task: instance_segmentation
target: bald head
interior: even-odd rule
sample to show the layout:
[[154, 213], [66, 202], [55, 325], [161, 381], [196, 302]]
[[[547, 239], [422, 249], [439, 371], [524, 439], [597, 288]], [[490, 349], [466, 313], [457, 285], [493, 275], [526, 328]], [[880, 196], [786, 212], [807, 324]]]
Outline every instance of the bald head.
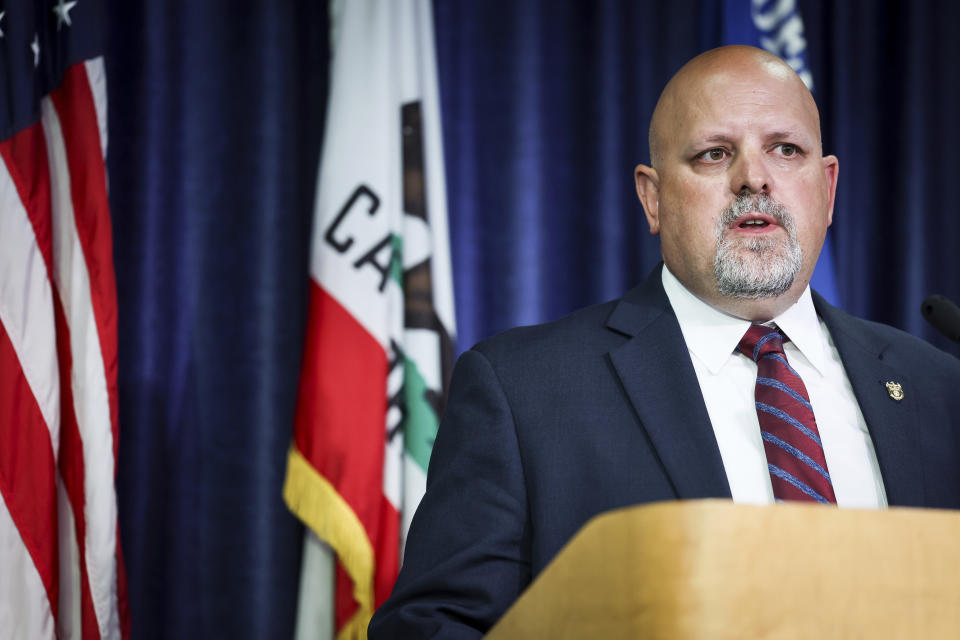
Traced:
[[710, 50], [699, 55], [688, 62], [673, 76], [664, 89], [657, 103], [650, 123], [649, 138], [651, 162], [654, 167], [659, 166], [662, 156], [669, 144], [686, 125], [691, 112], [696, 112], [706, 97], [719, 87], [735, 82], [755, 83], [758, 88], [787, 93], [803, 107], [819, 137], [820, 126], [818, 110], [812, 95], [796, 72], [780, 58], [762, 49], [743, 45], [731, 45]]
[[761, 322], [774, 318], [798, 300], [810, 279], [832, 216], [839, 164], [834, 156], [823, 156], [818, 111], [811, 94], [797, 74], [782, 60], [758, 48], [732, 46], [711, 50], [691, 60], [671, 80], [661, 95], [650, 124], [651, 166], [638, 165], [635, 170], [636, 188], [652, 234], [659, 235], [663, 259], [670, 272], [695, 296], [729, 315]]

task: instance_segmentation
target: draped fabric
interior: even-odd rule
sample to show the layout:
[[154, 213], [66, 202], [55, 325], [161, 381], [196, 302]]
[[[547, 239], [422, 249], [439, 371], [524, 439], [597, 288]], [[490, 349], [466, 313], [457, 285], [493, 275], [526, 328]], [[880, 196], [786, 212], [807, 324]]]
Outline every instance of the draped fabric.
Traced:
[[326, 8], [320, 3], [189, 1], [132, 3], [116, 0], [109, 6], [107, 66], [111, 141], [109, 164], [119, 306], [120, 434], [118, 485], [122, 542], [127, 559], [133, 638], [284, 638], [292, 635], [303, 530], [280, 499], [291, 436], [306, 311], [308, 244], [326, 90], [328, 39]]
[[[329, 40], [325, 3], [275, 3], [268, 0], [129, 3], [113, 0], [107, 13], [110, 152], [108, 160], [119, 308], [120, 437], [118, 495], [134, 637], [290, 637], [294, 620], [302, 531], [280, 498], [292, 428], [306, 309], [310, 225], [326, 95]], [[645, 276], [659, 259], [658, 241], [649, 235], [633, 186], [633, 166], [647, 160], [647, 124], [661, 87], [683, 62], [721, 39], [719, 4], [705, 0], [590, 2], [539, 0], [436, 0], [435, 18], [460, 350], [507, 326], [549, 320], [580, 306], [615, 297]], [[920, 317], [919, 300], [934, 291], [960, 300], [960, 225], [951, 194], [960, 165], [960, 91], [954, 79], [960, 58], [952, 39], [960, 8], [948, 2], [878, 4], [799, 2], [823, 120], [824, 148], [840, 157], [840, 183], [832, 235], [841, 306], [858, 315], [894, 324], [945, 346]]]
[[960, 222], [956, 193], [960, 158], [954, 152], [960, 142], [960, 88], [957, 78], [960, 54], [951, 32], [960, 22], [960, 5], [944, 1], [918, 3], [890, 2], [881, 4], [862, 2], [804, 4], [813, 74], [817, 79], [825, 148], [840, 158], [840, 174], [833, 234], [842, 307], [857, 315], [897, 326], [925, 338], [958, 356], [960, 350], [924, 323], [919, 311], [924, 296], [940, 292], [955, 301], [960, 300]]

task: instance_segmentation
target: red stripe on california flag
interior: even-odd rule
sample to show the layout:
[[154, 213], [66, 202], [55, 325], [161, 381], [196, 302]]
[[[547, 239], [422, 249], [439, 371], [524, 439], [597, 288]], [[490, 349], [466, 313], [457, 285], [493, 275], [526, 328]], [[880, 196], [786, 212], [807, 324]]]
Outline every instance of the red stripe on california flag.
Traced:
[[[75, 412], [71, 380], [72, 358], [69, 329], [58, 291], [54, 293], [53, 299], [60, 387], [60, 434], [58, 466], [73, 514], [79, 556], [81, 624], [83, 638], [100, 638], [93, 604], [84, 550], [86, 536], [84, 467], [83, 448]], [[0, 149], [37, 236], [37, 241], [47, 267], [49, 281], [53, 282], [51, 223], [50, 179], [46, 143], [42, 126], [38, 123], [0, 144]], [[57, 502], [54, 494], [52, 503], [55, 510]], [[54, 606], [55, 617], [58, 609]]]
[[53, 450], [48, 429], [5, 328], [0, 322], [0, 406], [5, 409], [0, 425], [0, 493], [40, 576], [49, 600], [51, 610], [57, 618], [59, 591], [57, 523], [57, 504]]
[[387, 358], [380, 344], [333, 297], [311, 280], [309, 307], [309, 316], [295, 425], [295, 439], [298, 450], [337, 490], [352, 507], [368, 533], [379, 518], [385, 435]]
[[[383, 561], [388, 566], [396, 564], [399, 516], [392, 506], [390, 516], [385, 518], [383, 504], [387, 502], [382, 492], [387, 400], [386, 382], [388, 371], [387, 356], [380, 344], [343, 306], [311, 279], [308, 322], [295, 423], [294, 438], [298, 450], [315, 469], [331, 483], [355, 513], [366, 531], [374, 550], [377, 579], [381, 571], [378, 565]], [[349, 580], [342, 571], [338, 572], [337, 593], [346, 595], [337, 598], [337, 628], [341, 628], [356, 609]], [[375, 599], [385, 589], [376, 579], [374, 587]], [[393, 531], [393, 542], [383, 537], [387, 531]], [[392, 545], [392, 554], [383, 550]]]
[[65, 71], [61, 86], [50, 95], [62, 128], [70, 174], [71, 189], [77, 233], [83, 248], [91, 289], [91, 299], [103, 356], [113, 440], [114, 467], [116, 466], [118, 433], [117, 374], [117, 310], [115, 277], [113, 269], [112, 236], [106, 185], [105, 163], [100, 151], [100, 141], [96, 110], [84, 64], [76, 64]]
[[400, 513], [385, 496], [381, 496], [381, 505], [379, 527], [374, 542], [375, 566], [374, 588], [375, 592], [375, 607], [379, 607], [389, 597], [397, 577], [399, 568]]

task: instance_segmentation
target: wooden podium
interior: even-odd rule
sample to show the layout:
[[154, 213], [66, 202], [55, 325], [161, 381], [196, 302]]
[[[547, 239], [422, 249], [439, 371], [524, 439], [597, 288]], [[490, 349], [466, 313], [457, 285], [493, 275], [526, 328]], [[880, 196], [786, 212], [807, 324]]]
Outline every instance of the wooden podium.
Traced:
[[572, 539], [488, 634], [490, 640], [526, 638], [734, 639], [773, 638], [960, 638], [960, 513], [920, 509], [850, 510], [799, 504], [753, 507], [712, 500], [653, 504], [611, 512], [594, 518]]

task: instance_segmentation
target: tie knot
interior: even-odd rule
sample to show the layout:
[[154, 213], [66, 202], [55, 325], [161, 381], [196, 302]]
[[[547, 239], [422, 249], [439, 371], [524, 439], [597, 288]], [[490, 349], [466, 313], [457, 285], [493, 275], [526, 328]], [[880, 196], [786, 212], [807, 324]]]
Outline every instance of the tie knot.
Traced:
[[783, 353], [783, 343], [787, 338], [775, 327], [769, 327], [761, 325], [751, 325], [738, 345], [739, 350], [756, 362], [762, 356], [769, 353]]

